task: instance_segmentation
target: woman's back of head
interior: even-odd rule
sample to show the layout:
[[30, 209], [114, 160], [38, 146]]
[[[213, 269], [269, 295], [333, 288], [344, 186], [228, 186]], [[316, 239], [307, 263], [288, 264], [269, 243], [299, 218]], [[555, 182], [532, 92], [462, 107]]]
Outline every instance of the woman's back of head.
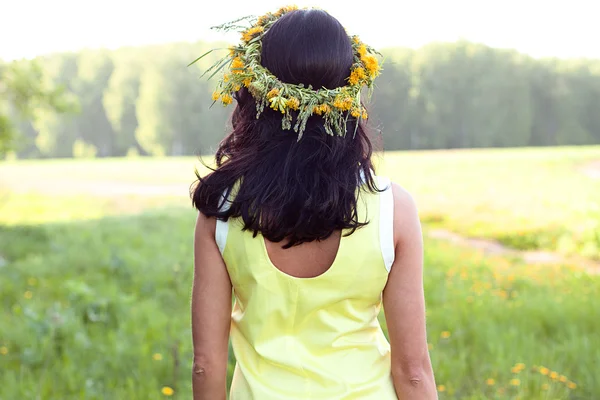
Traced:
[[323, 87], [331, 89], [345, 85], [353, 62], [353, 53], [350, 40], [343, 27], [337, 20], [322, 10], [298, 10], [282, 16], [266, 34], [263, 39], [261, 64], [282, 81], [288, 83], [310, 85], [316, 89]]
[[[327, 134], [325, 116], [313, 115], [308, 119], [301, 141], [293, 131], [282, 129], [281, 112], [266, 107], [257, 118], [257, 101], [247, 88], [243, 87], [234, 94], [237, 104], [232, 117], [233, 130], [220, 144], [216, 154], [217, 168], [205, 177], [198, 176], [199, 181], [193, 192], [193, 205], [206, 215], [222, 219], [241, 217], [245, 229], [261, 234], [267, 239], [274, 242], [285, 240], [286, 246], [328, 238], [335, 230], [360, 228], [364, 223], [357, 220], [356, 207], [358, 190], [365, 178], [366, 189], [375, 190], [371, 161], [372, 147], [362, 120], [348, 115], [345, 121], [346, 134], [339, 136]], [[347, 85], [354, 57], [351, 41], [341, 24], [333, 17], [321, 10], [295, 10], [278, 19], [262, 38], [261, 65], [283, 83], [310, 85], [313, 89], [333, 89]], [[224, 194], [229, 194], [237, 182], [237, 188], [229, 208], [222, 209]]]

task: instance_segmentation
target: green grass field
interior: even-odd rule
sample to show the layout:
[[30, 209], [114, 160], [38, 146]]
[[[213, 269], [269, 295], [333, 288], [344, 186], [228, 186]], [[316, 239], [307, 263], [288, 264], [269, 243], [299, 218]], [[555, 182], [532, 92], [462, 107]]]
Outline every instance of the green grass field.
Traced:
[[[40, 161], [0, 163], [0, 399], [191, 399], [190, 375], [191, 355], [189, 312], [194, 214], [190, 208], [186, 190], [193, 179], [194, 158], [151, 160]], [[587, 274], [575, 265], [528, 265], [517, 257], [503, 258], [426, 237], [426, 290], [430, 349], [441, 399], [594, 399], [600, 395], [597, 364], [600, 359], [600, 307], [594, 298], [600, 291], [600, 276]], [[597, 257], [600, 210], [600, 181], [585, 169], [600, 157], [600, 148], [581, 148], [390, 153], [378, 161], [382, 171], [414, 193], [420, 206], [426, 235], [429, 229], [440, 227], [467, 235], [493, 238], [520, 248], [537, 248]]]

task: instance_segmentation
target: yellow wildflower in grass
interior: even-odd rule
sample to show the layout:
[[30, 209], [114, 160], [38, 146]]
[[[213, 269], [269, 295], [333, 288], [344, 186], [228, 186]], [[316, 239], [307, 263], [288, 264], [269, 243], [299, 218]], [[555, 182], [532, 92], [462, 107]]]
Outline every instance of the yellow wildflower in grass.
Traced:
[[31, 299], [33, 295], [34, 294], [30, 291], [26, 291], [24, 294], [24, 298], [27, 299]]
[[575, 389], [577, 388], [577, 384], [573, 382], [569, 381], [567, 384], [567, 387], [570, 389]]
[[510, 380], [510, 385], [515, 386], [519, 386], [520, 384], [520, 380], [515, 378], [514, 378]]
[[559, 381], [563, 383], [566, 383], [568, 380], [566, 376], [562, 375], [559, 377]]
[[163, 358], [161, 354], [159, 353], [154, 353], [156, 354], [153, 354], [152, 358], [154, 359], [152, 360], [159, 361], [163, 359]]
[[559, 374], [557, 372], [553, 371], [550, 374], [550, 378], [554, 380], [558, 380]]
[[218, 99], [222, 96], [221, 95], [218, 91], [214, 91], [212, 95], [212, 100], [215, 101], [220, 100]]
[[242, 35], [242, 41], [246, 42], [246, 43], [250, 41], [256, 36], [264, 31], [264, 27], [262, 26], [255, 26], [245, 31]]
[[548, 368], [544, 367], [540, 367], [539, 372], [543, 375], [548, 375], [550, 371], [549, 370]]
[[9, 351], [7, 347], [5, 346], [1, 346], [0, 349], [0, 353], [1, 355], [5, 355], [8, 354]]
[[438, 389], [439, 392], [445, 392], [446, 390], [446, 389], [445, 385], [438, 385], [437, 389]]
[[171, 396], [174, 394], [174, 390], [171, 387], [165, 386], [161, 389], [162, 394], [166, 396]]
[[549, 389], [549, 385], [547, 383], [543, 383], [545, 384], [542, 384], [541, 389], [543, 390], [547, 390]]
[[223, 105], [227, 105], [231, 104], [233, 100], [232, 96], [231, 96], [227, 94], [223, 94], [225, 95], [222, 95], [221, 100]]
[[27, 279], [29, 280], [27, 281], [30, 286], [32, 286], [36, 285], [37, 281], [36, 278], [31, 277], [31, 278]]
[[489, 378], [486, 380], [486, 384], [489, 386], [491, 386], [495, 385], [495, 380], [493, 378]]
[[511, 372], [514, 373], [519, 373], [523, 370], [525, 369], [525, 364], [521, 363], [517, 363], [513, 368], [512, 366]]
[[267, 98], [270, 99], [279, 95], [279, 89], [277, 88], [272, 88], [267, 94]]
[[443, 331], [440, 336], [442, 337], [440, 338], [446, 339], [450, 337], [451, 335], [452, 334], [448, 331]]
[[358, 67], [351, 71], [350, 78], [349, 76], [348, 81], [351, 85], [355, 85], [362, 81], [366, 78], [366, 74], [364, 68], [360, 67]]
[[292, 97], [288, 99], [286, 103], [287, 107], [292, 110], [298, 110], [300, 104], [299, 100], [295, 97]]
[[239, 74], [243, 72], [244, 66], [245, 65], [241, 58], [239, 57], [235, 57], [232, 62], [231, 66], [231, 70], [233, 74]]

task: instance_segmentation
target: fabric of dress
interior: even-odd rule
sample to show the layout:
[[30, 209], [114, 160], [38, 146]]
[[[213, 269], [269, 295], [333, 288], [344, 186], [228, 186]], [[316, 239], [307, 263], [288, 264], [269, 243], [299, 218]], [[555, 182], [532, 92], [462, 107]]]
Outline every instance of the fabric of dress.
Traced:
[[217, 223], [217, 238], [233, 287], [235, 299], [231, 323], [231, 335], [232, 347], [237, 361], [230, 391], [230, 400], [279, 400], [284, 399], [343, 400], [397, 400], [391, 376], [390, 347], [377, 319], [381, 308], [382, 292], [386, 284], [393, 257], [393, 243], [392, 224], [393, 202], [389, 180], [379, 178], [379, 187], [388, 189], [383, 193], [360, 192], [358, 210], [359, 220], [370, 222], [347, 237], [342, 236], [335, 260], [326, 272], [313, 278], [297, 278], [282, 272], [270, 262], [263, 236], [241, 231], [241, 222], [237, 219]]

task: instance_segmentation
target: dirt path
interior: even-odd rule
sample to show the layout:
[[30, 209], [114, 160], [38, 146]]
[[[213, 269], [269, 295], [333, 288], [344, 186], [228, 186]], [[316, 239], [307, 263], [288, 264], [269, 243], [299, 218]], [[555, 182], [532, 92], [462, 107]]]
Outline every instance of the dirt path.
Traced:
[[431, 238], [444, 240], [460, 246], [478, 249], [487, 254], [493, 255], [517, 257], [529, 264], [548, 264], [552, 265], [565, 264], [578, 266], [589, 274], [600, 275], [600, 262], [580, 257], [567, 257], [556, 252], [540, 251], [522, 251], [509, 248], [496, 241], [486, 239], [468, 238], [447, 230], [439, 229], [429, 230], [427, 235]]

